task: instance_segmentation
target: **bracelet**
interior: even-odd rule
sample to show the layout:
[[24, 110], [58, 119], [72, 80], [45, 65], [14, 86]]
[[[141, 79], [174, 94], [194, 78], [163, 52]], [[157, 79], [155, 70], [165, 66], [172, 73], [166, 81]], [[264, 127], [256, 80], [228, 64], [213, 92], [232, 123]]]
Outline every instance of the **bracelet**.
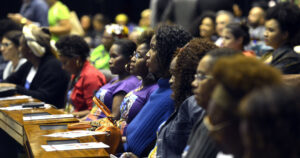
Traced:
[[27, 20], [24, 16], [23, 19], [22, 17], [20, 23], [24, 25], [27, 24]]

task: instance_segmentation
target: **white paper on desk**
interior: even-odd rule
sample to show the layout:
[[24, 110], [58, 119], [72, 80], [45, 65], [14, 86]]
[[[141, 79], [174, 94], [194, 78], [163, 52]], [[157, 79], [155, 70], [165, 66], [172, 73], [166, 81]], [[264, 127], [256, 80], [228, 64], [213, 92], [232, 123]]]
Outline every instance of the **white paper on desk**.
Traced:
[[[1, 107], [0, 110], [12, 111], [15, 110], [21, 110], [34, 109], [32, 107], [28, 107], [24, 108], [21, 106], [13, 106], [11, 107]], [[44, 107], [38, 107], [41, 108], [46, 108]]]
[[16, 96], [4, 97], [0, 98], [0, 101], [13, 100], [27, 99], [31, 99], [32, 97], [31, 96], [23, 95], [18, 95], [20, 96]]
[[49, 137], [56, 137], [69, 138], [73, 138], [82, 137], [94, 135], [99, 135], [108, 134], [105, 132], [90, 131], [84, 130], [78, 130], [76, 131], [60, 132], [55, 133], [47, 135], [43, 135]]
[[50, 151], [55, 151], [72, 150], [89, 149], [94, 149], [105, 148], [109, 148], [109, 146], [101, 142], [90, 142], [88, 143], [77, 143], [67, 144], [51, 145], [41, 145], [41, 146], [44, 150], [49, 152]]
[[68, 118], [72, 118], [75, 116], [71, 114], [60, 114], [58, 115], [48, 115], [32, 116], [24, 116], [23, 119], [24, 121], [39, 120], [46, 120], [53, 119]]

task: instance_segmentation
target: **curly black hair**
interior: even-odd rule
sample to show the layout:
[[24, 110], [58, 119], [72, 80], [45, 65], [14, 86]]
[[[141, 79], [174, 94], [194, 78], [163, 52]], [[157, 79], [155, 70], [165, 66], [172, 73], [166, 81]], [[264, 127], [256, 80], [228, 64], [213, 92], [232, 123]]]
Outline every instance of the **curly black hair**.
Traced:
[[[184, 28], [178, 25], [161, 25], [158, 29], [155, 34], [156, 43], [157, 59], [159, 63], [159, 66], [163, 73], [168, 73], [169, 71], [170, 64], [173, 56], [177, 48], [183, 47], [187, 42], [191, 40], [192, 36], [188, 32], [184, 30]], [[163, 74], [166, 76], [171, 76], [168, 74]]]
[[175, 80], [173, 84], [172, 83], [172, 88], [173, 92], [172, 97], [175, 101], [175, 107], [179, 107], [182, 102], [188, 97], [192, 95], [192, 88], [191, 84], [194, 79], [194, 75], [196, 72], [197, 67], [199, 62], [206, 53], [211, 50], [217, 48], [217, 46], [213, 43], [209, 41], [203, 39], [197, 38], [193, 38], [187, 45], [182, 48], [178, 49], [175, 54], [176, 54], [177, 59], [174, 72], [170, 72], [175, 78]]
[[225, 28], [229, 29], [230, 33], [234, 36], [235, 39], [237, 39], [241, 37], [243, 38], [243, 42], [242, 43], [243, 46], [247, 45], [250, 41], [249, 29], [247, 25], [243, 23], [230, 23], [226, 25]]
[[300, 30], [299, 28], [300, 24], [300, 8], [294, 4], [287, 2], [282, 2], [284, 3], [279, 3], [275, 6], [268, 9], [266, 15], [266, 20], [269, 20], [274, 19], [279, 23], [279, 27], [282, 33], [283, 32], [287, 32], [288, 34], [288, 38], [286, 42], [286, 44], [290, 44], [292, 46], [296, 45], [294, 44], [299, 44]]
[[130, 60], [130, 59], [133, 54], [133, 53], [136, 49], [136, 44], [132, 41], [128, 39], [121, 39], [117, 40], [113, 43], [119, 46], [120, 48], [120, 52], [118, 53], [121, 53], [126, 59]]
[[62, 56], [70, 57], [71, 58], [76, 57], [80, 57], [84, 62], [89, 55], [89, 52], [90, 50], [88, 45], [85, 40], [81, 37], [76, 35], [71, 35], [69, 36], [65, 36], [59, 39], [59, 40], [55, 45]]
[[299, 138], [300, 129], [299, 125], [300, 119], [300, 108], [299, 87], [289, 87], [281, 85], [279, 86], [271, 87], [267, 87], [258, 91], [254, 91], [247, 97], [243, 101], [239, 111], [242, 117], [247, 124], [247, 126], [250, 131], [246, 133], [249, 140], [246, 148], [245, 157], [248, 158], [267, 158], [265, 157], [273, 158], [300, 157], [300, 136]]

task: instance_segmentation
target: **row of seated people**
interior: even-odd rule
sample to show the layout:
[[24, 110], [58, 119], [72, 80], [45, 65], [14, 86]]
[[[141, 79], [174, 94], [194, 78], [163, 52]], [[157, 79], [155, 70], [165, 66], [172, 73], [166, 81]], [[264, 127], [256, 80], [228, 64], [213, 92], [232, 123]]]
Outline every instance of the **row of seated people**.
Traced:
[[[95, 95], [111, 109], [113, 120], [119, 120], [123, 135], [127, 138], [124, 142], [124, 151], [133, 153], [138, 156], [179, 157], [183, 154], [184, 157], [214, 157], [222, 152], [232, 154], [236, 157], [241, 157], [248, 151], [248, 155], [256, 154], [253, 150], [264, 150], [262, 149], [255, 149], [253, 144], [248, 145], [249, 140], [242, 145], [239, 129], [241, 121], [240, 113], [245, 114], [245, 119], [252, 119], [250, 114], [245, 111], [239, 109], [240, 103], [248, 94], [264, 87], [282, 84], [280, 71], [287, 67], [296, 72], [297, 67], [288, 67], [292, 61], [296, 61], [300, 58], [293, 54], [294, 58], [288, 58], [288, 66], [284, 57], [278, 61], [283, 67], [277, 66], [278, 70], [262, 63], [255, 58], [243, 57], [241, 51], [226, 49], [218, 49], [213, 43], [206, 40], [192, 39], [191, 35], [179, 26], [162, 25], [155, 33], [146, 30], [139, 39], [137, 49], [134, 42], [126, 39], [118, 40], [112, 44], [109, 53], [110, 57], [109, 64], [110, 70], [118, 76], [106, 84], [105, 77], [87, 61], [89, 50], [88, 46], [82, 38], [77, 36], [69, 36], [61, 38], [56, 44], [60, 63], [51, 52], [49, 31], [29, 25], [24, 27], [20, 47], [22, 54], [28, 61], [17, 71], [8, 77], [5, 81], [13, 84], [2, 84], [16, 87], [18, 93], [29, 95], [46, 102], [55, 105], [59, 108], [63, 108], [66, 90], [68, 90], [66, 111], [71, 112], [85, 121], [96, 120], [105, 116], [93, 103], [92, 98], [97, 90]], [[286, 46], [291, 38], [288, 34], [281, 46]], [[296, 154], [293, 147], [289, 145], [289, 154]], [[283, 9], [290, 9], [283, 4], [275, 7]], [[251, 137], [250, 143], [254, 143], [257, 138]], [[251, 101], [246, 100], [245, 106], [250, 106]], [[244, 132], [245, 136], [250, 133], [248, 128]], [[72, 75], [69, 83], [69, 76], [63, 69]], [[264, 136], [261, 141], [269, 141]], [[277, 146], [266, 146], [275, 149]], [[123, 157], [132, 153], [124, 153]], [[274, 120], [282, 118], [276, 116]], [[278, 154], [282, 151], [279, 147]], [[284, 124], [290, 125], [290, 121]], [[257, 130], [254, 132], [266, 132]], [[135, 75], [140, 76], [139, 80]], [[275, 153], [265, 153], [266, 155]]]

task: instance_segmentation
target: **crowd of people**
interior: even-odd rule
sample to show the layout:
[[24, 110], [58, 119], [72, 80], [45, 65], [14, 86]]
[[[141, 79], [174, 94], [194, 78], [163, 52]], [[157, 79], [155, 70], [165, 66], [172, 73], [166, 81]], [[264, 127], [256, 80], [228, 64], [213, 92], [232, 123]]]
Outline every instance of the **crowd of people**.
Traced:
[[[108, 151], [120, 157], [147, 157], [220, 158], [224, 157], [245, 158], [261, 158], [265, 157], [280, 158], [290, 157], [295, 158], [300, 157], [300, 125], [299, 85], [300, 81], [300, 53], [297, 47], [300, 43], [300, 8], [296, 4], [289, 2], [260, 1], [253, 3], [248, 16], [243, 17], [235, 12], [231, 12], [227, 5], [215, 7], [208, 3], [205, 10], [203, 5], [197, 17], [184, 17], [193, 13], [188, 11], [179, 15], [178, 11], [185, 6], [175, 7], [186, 3], [170, 1], [162, 18], [156, 17], [156, 26], [151, 28], [151, 16], [156, 15], [153, 10], [147, 9], [142, 12], [139, 24], [130, 23], [126, 14], [120, 13], [113, 23], [100, 13], [93, 16], [84, 15], [79, 19], [84, 35], [73, 34], [72, 16], [67, 6], [58, 0], [29, 0], [24, 2], [19, 13], [9, 13], [6, 19], [0, 20], [0, 28], [2, 60], [0, 64], [1, 78], [0, 87], [14, 87], [17, 94], [28, 95], [52, 105], [66, 113], [72, 114], [80, 120], [80, 125], [85, 124], [93, 126], [90, 131], [106, 125], [102, 122], [110, 120], [117, 129], [120, 141], [113, 144], [114, 148]], [[110, 112], [109, 116], [92, 101], [94, 96], [106, 105]], [[194, 7], [199, 9], [200, 2]], [[238, 9], [236, 3], [233, 10]]]

